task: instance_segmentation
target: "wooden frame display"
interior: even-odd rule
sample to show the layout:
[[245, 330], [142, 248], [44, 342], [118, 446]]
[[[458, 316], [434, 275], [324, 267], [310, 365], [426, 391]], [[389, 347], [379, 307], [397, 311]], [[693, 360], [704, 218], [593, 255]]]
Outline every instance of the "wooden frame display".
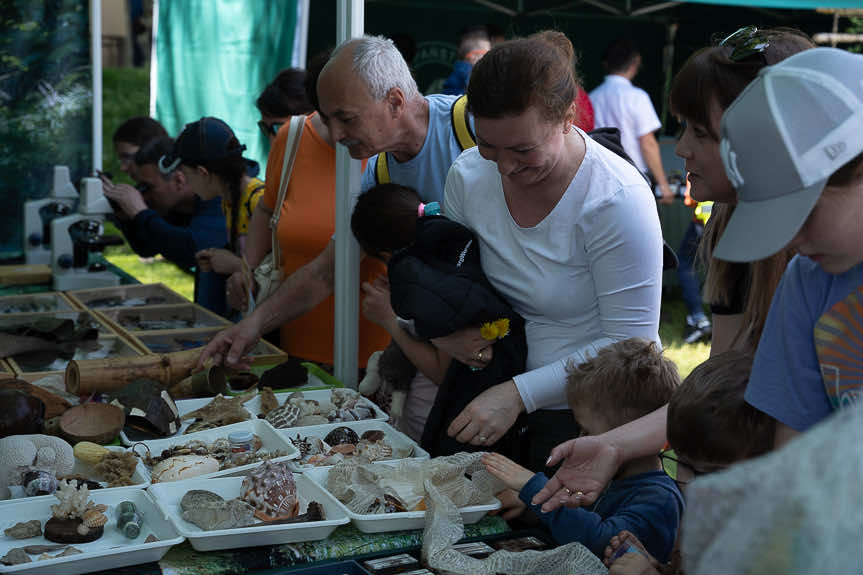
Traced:
[[[83, 308], [91, 310], [95, 309], [126, 308], [172, 304], [191, 303], [188, 299], [161, 283], [152, 284], [138, 284], [70, 291], [65, 294]], [[137, 301], [132, 305], [127, 305], [131, 299]]]
[[[230, 321], [195, 303], [171, 304], [167, 305], [114, 308], [102, 309], [93, 311], [105, 322], [111, 325], [117, 332], [126, 332], [130, 334], [140, 334], [157, 333], [179, 329], [185, 329], [224, 328], [233, 324]], [[181, 327], [164, 327], [160, 325], [163, 320], [167, 326], [170, 321], [188, 322], [192, 324]], [[140, 323], [136, 326], [133, 322], [136, 318]]]
[[85, 309], [61, 292], [38, 292], [27, 294], [0, 296], [0, 318], [13, 315], [24, 314], [73, 311]]

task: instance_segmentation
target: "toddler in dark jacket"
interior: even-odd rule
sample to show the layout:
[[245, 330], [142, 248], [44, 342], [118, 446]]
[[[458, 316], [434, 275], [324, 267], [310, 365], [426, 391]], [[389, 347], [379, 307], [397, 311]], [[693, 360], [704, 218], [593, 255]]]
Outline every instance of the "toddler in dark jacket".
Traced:
[[[481, 268], [478, 243], [469, 229], [440, 215], [438, 203], [423, 204], [414, 189], [394, 184], [383, 184], [372, 188], [359, 197], [352, 216], [352, 230], [365, 254], [388, 262], [388, 279], [362, 286], [367, 296], [362, 302], [363, 313], [369, 320], [381, 324], [393, 337], [393, 341], [416, 368], [440, 386], [423, 432], [421, 445], [434, 456], [477, 450], [475, 446], [460, 443], [446, 434], [447, 427], [468, 403], [483, 391], [524, 371], [527, 351], [523, 320], [493, 288]], [[430, 339], [445, 336], [466, 327], [479, 325], [488, 344], [476, 365], [467, 365], [451, 359], [429, 343]], [[522, 418], [493, 447], [518, 458], [526, 456], [522, 446], [527, 430]], [[395, 371], [391, 364], [399, 355], [391, 346], [380, 359], [377, 371], [384, 373]], [[404, 394], [411, 378], [402, 375], [394, 385], [393, 403], [399, 405], [398, 394]]]
[[[505, 508], [504, 518], [515, 516], [529, 505], [559, 544], [579, 541], [601, 558], [611, 538], [624, 530], [635, 534], [650, 554], [664, 562], [671, 555], [685, 502], [678, 487], [664, 471], [658, 454], [628, 462], [591, 507], [562, 508], [543, 514], [540, 505], [530, 505], [531, 500], [549, 480], [544, 473], [534, 473], [497, 453], [488, 453], [482, 457], [487, 470], [503, 481], [511, 489], [498, 494]], [[613, 343], [602, 349], [590, 361], [568, 367], [567, 400], [584, 435], [598, 435], [652, 412], [666, 404], [680, 381], [675, 364], [662, 356], [655, 343], [637, 337]]]

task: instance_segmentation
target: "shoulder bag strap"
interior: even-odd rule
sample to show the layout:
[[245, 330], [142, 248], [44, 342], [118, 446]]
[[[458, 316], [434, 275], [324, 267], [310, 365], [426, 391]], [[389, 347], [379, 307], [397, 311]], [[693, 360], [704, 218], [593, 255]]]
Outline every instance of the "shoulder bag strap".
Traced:
[[305, 114], [291, 117], [289, 132], [287, 137], [277, 200], [269, 223], [271, 234], [273, 261], [273, 268], [279, 270], [281, 261], [277, 230], [282, 208], [302, 134], [306, 118]]

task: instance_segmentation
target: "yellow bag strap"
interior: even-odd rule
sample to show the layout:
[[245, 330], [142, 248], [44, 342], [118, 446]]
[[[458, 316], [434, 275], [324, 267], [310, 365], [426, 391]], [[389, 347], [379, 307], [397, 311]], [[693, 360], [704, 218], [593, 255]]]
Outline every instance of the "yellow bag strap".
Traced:
[[[469, 122], [467, 112], [467, 95], [462, 95], [453, 102], [451, 109], [451, 126], [461, 151], [476, 146], [475, 137]], [[391, 181], [388, 165], [388, 153], [379, 153], [375, 162], [375, 180], [378, 185], [392, 182]]]
[[376, 184], [379, 185], [391, 182], [388, 166], [387, 152], [380, 152], [376, 158], [375, 171], [375, 176]]
[[462, 95], [452, 104], [451, 115], [452, 128], [462, 152], [463, 151], [476, 145], [475, 137], [468, 121], [467, 108], [468, 101], [466, 95]]

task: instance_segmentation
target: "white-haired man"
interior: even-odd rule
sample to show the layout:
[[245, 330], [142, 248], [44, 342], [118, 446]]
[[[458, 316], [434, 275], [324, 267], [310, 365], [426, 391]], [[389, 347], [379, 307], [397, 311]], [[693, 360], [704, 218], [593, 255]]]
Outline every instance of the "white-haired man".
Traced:
[[[446, 174], [451, 164], [465, 148], [473, 144], [467, 117], [456, 105], [457, 96], [435, 95], [424, 97], [419, 91], [407, 65], [390, 39], [366, 36], [348, 41], [334, 50], [318, 81], [319, 112], [329, 128], [333, 140], [347, 147], [351, 156], [359, 159], [378, 154], [370, 159], [363, 177], [362, 190], [387, 181], [416, 188], [424, 202], [442, 201]], [[263, 334], [306, 313], [332, 293], [334, 288], [334, 246], [332, 240], [322, 253], [311, 262], [284, 279], [278, 291], [265, 301], [250, 315], [238, 324], [219, 333], [207, 346], [201, 356], [201, 365], [210, 357], [216, 363], [237, 364]]]

